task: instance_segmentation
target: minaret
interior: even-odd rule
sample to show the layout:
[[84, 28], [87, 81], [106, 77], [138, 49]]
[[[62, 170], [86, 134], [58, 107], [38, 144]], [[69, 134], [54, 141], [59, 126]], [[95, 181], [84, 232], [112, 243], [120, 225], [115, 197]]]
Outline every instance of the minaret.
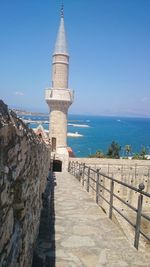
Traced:
[[52, 151], [56, 158], [60, 159], [66, 167], [68, 162], [67, 139], [67, 115], [69, 106], [73, 103], [73, 93], [68, 87], [69, 65], [69, 55], [68, 53], [66, 37], [64, 23], [64, 16], [63, 5], [61, 11], [61, 15], [60, 24], [58, 32], [54, 51], [53, 55], [52, 68], [52, 87], [47, 89], [45, 93], [45, 99], [50, 108], [50, 120], [49, 135], [52, 147]]

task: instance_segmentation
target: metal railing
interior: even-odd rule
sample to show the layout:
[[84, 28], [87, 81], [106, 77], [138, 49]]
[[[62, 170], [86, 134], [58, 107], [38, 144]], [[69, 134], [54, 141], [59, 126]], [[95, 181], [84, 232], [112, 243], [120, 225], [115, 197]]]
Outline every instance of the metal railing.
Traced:
[[[124, 178], [128, 175], [130, 175], [130, 178], [136, 179], [136, 178], [140, 177], [140, 181], [141, 180], [145, 178], [150, 179], [150, 164], [141, 164], [140, 162], [138, 163], [134, 163], [134, 160], [128, 160], [128, 164], [124, 163], [108, 162], [109, 163], [103, 162], [103, 158], [102, 161], [93, 161], [95, 162], [86, 161], [86, 165], [89, 166], [94, 169], [100, 169], [101, 171], [109, 176], [110, 176], [115, 172], [119, 178]], [[77, 160], [80, 164], [81, 162], [79, 157], [79, 162], [77, 157], [76, 160], [76, 162]], [[84, 159], [83, 157], [83, 161], [84, 163]], [[149, 162], [148, 160], [147, 162]], [[89, 159], [90, 161], [90, 158]]]
[[[143, 197], [150, 198], [150, 194], [146, 192], [143, 191], [145, 187], [143, 183], [139, 184], [139, 188], [137, 188], [124, 182], [120, 181], [101, 172], [100, 171], [99, 169], [95, 170], [90, 167], [85, 165], [84, 163], [80, 163], [72, 161], [70, 161], [69, 164], [69, 172], [77, 178], [82, 184], [82, 186], [86, 186], [86, 189], [88, 193], [90, 189], [91, 188], [95, 193], [95, 200], [98, 205], [99, 205], [100, 199], [101, 199], [109, 205], [109, 218], [112, 219], [113, 211], [117, 212], [120, 216], [124, 219], [133, 227], [135, 232], [134, 243], [135, 248], [138, 249], [140, 236], [141, 234], [146, 240], [150, 241], [150, 234], [144, 233], [141, 229], [141, 220], [143, 217], [146, 221], [150, 222], [150, 216], [149, 216], [143, 212], [142, 211]], [[132, 205], [124, 200], [123, 197], [119, 196], [113, 191], [115, 191], [114, 189], [116, 184], [118, 184], [121, 186], [131, 190], [138, 193], [138, 195], [137, 208], [136, 208]], [[125, 205], [130, 209], [136, 213], [136, 222], [134, 223], [124, 214], [119, 210], [118, 206], [114, 204], [114, 199], [118, 199], [117, 200]], [[102, 179], [102, 178], [106, 178], [109, 182], [109, 187], [107, 187], [101, 183]], [[107, 192], [109, 195], [108, 199], [102, 194], [102, 190]]]

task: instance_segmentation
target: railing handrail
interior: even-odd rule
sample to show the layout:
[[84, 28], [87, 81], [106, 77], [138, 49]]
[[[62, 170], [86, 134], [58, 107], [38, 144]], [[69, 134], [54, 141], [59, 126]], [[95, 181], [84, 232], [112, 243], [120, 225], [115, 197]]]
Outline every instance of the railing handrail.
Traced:
[[[142, 190], [142, 191], [139, 189], [131, 185], [124, 182], [120, 181], [119, 180], [114, 178], [114, 177], [109, 176], [104, 173], [99, 171], [99, 174], [106, 178], [110, 180], [112, 180], [117, 183], [129, 188], [137, 192], [141, 193], [141, 194], [146, 196], [149, 197], [150, 197], [150, 194]], [[92, 168], [90, 168], [91, 170], [96, 173], [96, 172], [97, 171]], [[85, 168], [89, 168], [88, 166], [85, 166]], [[79, 164], [81, 164], [80, 162]]]
[[[102, 165], [109, 166], [107, 165], [112, 166], [118, 166], [133, 167], [146, 167], [150, 168], [150, 164], [141, 164], [137, 162], [134, 163], [134, 158], [132, 163], [132, 160], [129, 164], [121, 163], [116, 163], [118, 164], [111, 162], [106, 163], [104, 162], [103, 164], [103, 161], [100, 165], [100, 163], [93, 163], [95, 162], [91, 163], [89, 161], [89, 164], [93, 166], [93, 165], [96, 166]], [[74, 162], [74, 160], [71, 159], [70, 162]], [[80, 164], [84, 164], [81, 162], [75, 161], [78, 162]], [[107, 158], [109, 161], [109, 159], [111, 160], [113, 159]], [[121, 160], [125, 160], [127, 159], [123, 159]], [[146, 160], [149, 161], [150, 163], [150, 160]], [[96, 158], [97, 160], [99, 159], [97, 158]], [[100, 159], [103, 160], [103, 159], [104, 158]], [[116, 160], [118, 160], [117, 158]], [[139, 161], [138, 159], [137, 161]], [[104, 159], [105, 161], [105, 158]], [[88, 165], [88, 162], [87, 163]]]
[[[81, 177], [82, 181], [82, 185], [84, 186], [84, 182], [86, 181], [86, 188], [86, 189], [88, 193], [90, 188], [96, 192], [96, 203], [99, 204], [99, 197], [101, 197], [109, 206], [109, 218], [112, 219], [112, 211], [114, 210], [131, 225], [134, 227], [135, 231], [135, 236], [134, 245], [138, 250], [139, 242], [139, 238], [141, 233], [146, 239], [150, 241], [150, 237], [141, 231], [140, 227], [141, 221], [141, 216], [150, 222], [150, 216], [147, 216], [149, 215], [143, 213], [142, 210], [143, 196], [150, 198], [150, 194], [147, 192], [143, 191], [145, 185], [141, 183], [138, 188], [124, 182], [118, 180], [113, 177], [111, 177], [102, 172], [101, 173], [99, 169], [94, 169], [89, 166], [85, 165], [85, 163], [80, 163], [76, 161], [70, 161], [69, 164], [69, 171], [76, 177]], [[136, 208], [114, 193], [114, 187], [115, 183], [119, 184], [132, 190], [139, 193], [138, 198], [138, 203], [137, 208]], [[113, 203], [113, 199], [114, 197], [131, 209], [137, 214], [136, 219], [136, 225], [116, 207], [115, 207]], [[107, 187], [101, 184], [99, 179], [101, 176], [111, 181], [110, 184], [110, 189], [106, 188]], [[104, 197], [104, 195], [100, 194], [99, 189], [101, 187], [105, 190], [110, 194], [110, 198], [109, 200]], [[90, 178], [95, 183], [96, 190], [90, 183]], [[91, 172], [95, 173], [97, 178], [94, 180], [92, 176], [91, 178]], [[86, 180], [85, 181], [85, 175], [87, 176]], [[76, 172], [79, 171], [79, 173]]]

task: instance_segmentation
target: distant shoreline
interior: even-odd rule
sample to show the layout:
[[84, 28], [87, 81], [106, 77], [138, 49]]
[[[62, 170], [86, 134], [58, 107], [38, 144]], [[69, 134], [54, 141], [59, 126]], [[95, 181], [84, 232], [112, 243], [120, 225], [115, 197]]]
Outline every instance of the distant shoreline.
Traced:
[[[20, 118], [22, 119], [24, 123], [28, 125], [29, 124], [49, 124], [49, 121], [47, 120], [36, 120], [28, 119]], [[82, 124], [70, 123], [70, 122], [69, 120], [68, 126], [76, 127], [81, 128], [79, 127], [84, 128], [89, 128], [90, 126], [86, 124]]]
[[11, 109], [18, 115], [28, 115], [41, 116], [47, 116], [50, 114], [46, 113], [34, 112], [21, 110], [15, 109]]
[[[121, 118], [125, 119], [123, 118], [130, 119], [150, 119], [150, 115], [144, 115], [140, 114], [134, 115], [124, 115], [106, 114], [108, 115], [101, 114], [97, 115], [99, 114], [68, 114], [71, 115], [78, 116], [82, 116], [89, 117], [87, 116], [94, 117], [111, 118], [116, 118], [120, 119]], [[23, 110], [13, 108], [9, 108], [12, 110], [18, 115], [26, 115], [43, 116], [49, 116], [49, 113], [37, 112], [35, 112]], [[74, 122], [74, 120], [70, 120], [73, 122]], [[79, 119], [78, 121], [80, 121]]]

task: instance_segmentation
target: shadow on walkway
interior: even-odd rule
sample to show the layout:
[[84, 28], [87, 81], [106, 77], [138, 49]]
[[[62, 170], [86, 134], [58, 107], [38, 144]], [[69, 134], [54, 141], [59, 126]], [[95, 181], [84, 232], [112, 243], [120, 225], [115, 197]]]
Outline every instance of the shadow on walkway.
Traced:
[[[41, 214], [41, 220], [39, 234], [34, 254], [33, 263], [32, 267], [67, 267], [71, 266], [86, 267], [90, 266], [95, 267], [105, 266], [114, 267], [132, 266], [133, 267], [150, 267], [148, 254], [142, 253], [130, 245], [125, 236], [118, 226], [114, 224], [94, 201], [92, 197], [82, 188], [77, 179], [67, 172], [56, 172], [57, 186], [55, 177], [48, 177], [48, 181], [46, 189], [43, 195], [43, 208]], [[55, 203], [54, 200], [54, 190], [55, 192]]]
[[39, 233], [37, 239], [33, 257], [32, 267], [55, 267], [55, 215], [54, 194], [54, 190], [56, 185], [56, 181], [55, 174], [52, 175], [50, 171], [49, 177], [47, 179], [47, 183], [46, 188], [43, 194], [42, 195], [42, 201], [43, 207], [41, 212], [40, 221]]

